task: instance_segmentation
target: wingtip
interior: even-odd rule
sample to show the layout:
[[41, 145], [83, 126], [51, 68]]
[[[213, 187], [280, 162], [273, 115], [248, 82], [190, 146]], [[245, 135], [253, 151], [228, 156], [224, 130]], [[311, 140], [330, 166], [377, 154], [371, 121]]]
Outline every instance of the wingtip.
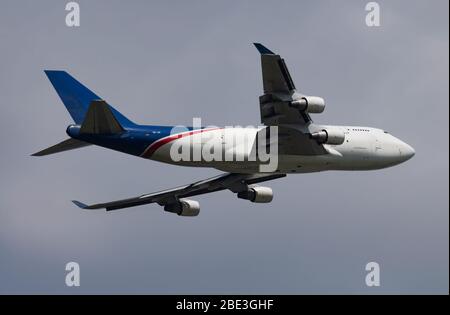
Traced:
[[51, 79], [57, 71], [53, 70], [50, 70], [46, 69], [48, 70], [44, 70], [44, 72], [47, 77], [47, 78], [51, 80]]
[[45, 73], [60, 72], [66, 72], [65, 70], [55, 69], [45, 69], [43, 70]]
[[33, 153], [34, 154], [30, 154], [30, 156], [35, 157], [39, 157], [43, 155], [42, 153], [42, 149], [41, 151]]
[[73, 203], [77, 206], [82, 209], [86, 209], [88, 206], [85, 204], [76, 200], [72, 200]]
[[253, 43], [256, 48], [262, 55], [269, 54], [275, 55], [275, 53], [270, 50], [266, 47], [260, 43]]
[[47, 69], [43, 70], [43, 71], [48, 78], [49, 76], [49, 78], [56, 75], [67, 74], [68, 74], [67, 71], [63, 70], [54, 70]]

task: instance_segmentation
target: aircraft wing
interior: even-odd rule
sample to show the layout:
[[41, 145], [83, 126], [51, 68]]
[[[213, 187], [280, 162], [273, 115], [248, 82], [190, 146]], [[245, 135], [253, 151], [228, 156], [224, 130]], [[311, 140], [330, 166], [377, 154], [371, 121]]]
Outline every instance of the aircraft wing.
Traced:
[[285, 177], [287, 174], [248, 174], [226, 173], [214, 177], [183, 186], [171, 189], [143, 195], [136, 197], [109, 202], [90, 205], [86, 205], [78, 201], [73, 201], [74, 204], [83, 209], [101, 209], [105, 208], [108, 211], [154, 203], [158, 203], [160, 205], [164, 205], [176, 202], [181, 198], [189, 197], [228, 189], [234, 192], [238, 192], [245, 188], [249, 185], [278, 178]]
[[295, 85], [284, 60], [280, 55], [276, 54], [261, 44], [253, 43], [260, 53], [264, 94], [259, 98], [260, 102], [261, 122], [266, 125], [294, 124], [299, 125], [304, 125], [308, 124], [312, 121], [308, 113], [299, 110], [290, 106], [290, 103], [302, 95], [297, 93]]
[[297, 92], [295, 85], [284, 60], [280, 55], [276, 54], [261, 44], [257, 43], [254, 44], [260, 53], [264, 94], [259, 97], [260, 105], [261, 122], [267, 126], [278, 126], [278, 153], [288, 155], [320, 155], [329, 153], [327, 149], [321, 144], [311, 138], [309, 129], [307, 127], [313, 122], [307, 111], [292, 106], [292, 102], [297, 101], [306, 96]]

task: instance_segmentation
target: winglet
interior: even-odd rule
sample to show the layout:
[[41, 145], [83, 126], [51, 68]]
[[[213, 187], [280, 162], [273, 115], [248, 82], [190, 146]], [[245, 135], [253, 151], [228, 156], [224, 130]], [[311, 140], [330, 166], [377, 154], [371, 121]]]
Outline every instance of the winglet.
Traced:
[[86, 209], [88, 206], [85, 204], [81, 202], [74, 200], [71, 201], [77, 206], [82, 209]]
[[274, 55], [276, 54], [263, 45], [259, 43], [253, 43], [254, 45], [260, 53], [260, 54], [265, 55], [269, 54]]

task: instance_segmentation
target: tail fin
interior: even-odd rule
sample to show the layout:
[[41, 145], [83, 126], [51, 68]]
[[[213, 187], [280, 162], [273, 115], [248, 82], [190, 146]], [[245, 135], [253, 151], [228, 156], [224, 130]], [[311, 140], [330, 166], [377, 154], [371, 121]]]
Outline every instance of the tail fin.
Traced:
[[85, 118], [81, 126], [80, 130], [80, 134], [115, 134], [120, 133], [124, 131], [124, 129], [118, 121], [110, 109], [111, 108], [105, 101], [101, 100], [93, 100], [90, 105]]
[[[57, 70], [46, 70], [44, 71], [76, 124], [80, 124], [84, 121], [90, 105], [92, 101], [102, 99], [66, 72]], [[109, 105], [110, 109], [114, 116], [122, 126], [126, 127], [136, 125], [129, 120], [119, 112]]]

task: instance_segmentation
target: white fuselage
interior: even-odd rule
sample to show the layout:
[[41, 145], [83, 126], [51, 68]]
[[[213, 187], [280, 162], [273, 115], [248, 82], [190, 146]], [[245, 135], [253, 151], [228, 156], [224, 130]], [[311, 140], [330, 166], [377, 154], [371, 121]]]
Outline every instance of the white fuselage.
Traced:
[[[320, 126], [341, 129], [345, 134], [345, 141], [339, 145], [323, 144], [328, 153], [317, 155], [277, 154], [277, 166], [273, 173], [304, 173], [331, 170], [371, 170], [385, 168], [399, 164], [411, 158], [415, 153], [412, 147], [381, 129], [365, 127], [341, 126]], [[250, 159], [254, 153], [257, 134], [261, 128], [212, 128], [200, 133], [184, 136], [164, 144], [157, 149], [151, 157], [151, 159], [167, 163], [186, 166], [203, 167], [212, 167], [224, 171], [236, 173], [261, 173], [260, 166], [262, 162]], [[220, 150], [222, 154], [210, 154]], [[184, 152], [184, 158], [180, 158], [180, 152]]]

